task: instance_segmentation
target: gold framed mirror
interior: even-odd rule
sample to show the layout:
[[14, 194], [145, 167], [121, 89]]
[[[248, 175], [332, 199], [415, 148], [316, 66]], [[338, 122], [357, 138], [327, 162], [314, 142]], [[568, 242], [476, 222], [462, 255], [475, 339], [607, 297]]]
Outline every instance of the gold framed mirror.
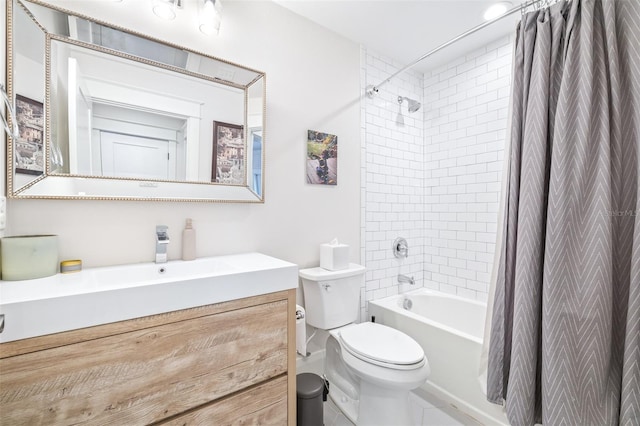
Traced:
[[34, 0], [7, 0], [7, 91], [15, 106], [19, 130], [19, 138], [7, 137], [7, 196], [14, 198], [94, 199], [226, 202], [264, 202], [264, 170], [266, 79], [265, 73], [139, 34]]

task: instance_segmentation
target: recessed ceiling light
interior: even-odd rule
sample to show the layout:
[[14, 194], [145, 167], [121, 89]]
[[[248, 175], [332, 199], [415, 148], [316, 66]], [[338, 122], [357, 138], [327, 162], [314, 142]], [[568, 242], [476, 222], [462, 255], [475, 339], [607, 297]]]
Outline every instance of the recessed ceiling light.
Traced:
[[491, 20], [498, 17], [502, 15], [509, 10], [512, 6], [512, 2], [497, 2], [488, 8], [485, 12], [483, 16], [486, 21]]

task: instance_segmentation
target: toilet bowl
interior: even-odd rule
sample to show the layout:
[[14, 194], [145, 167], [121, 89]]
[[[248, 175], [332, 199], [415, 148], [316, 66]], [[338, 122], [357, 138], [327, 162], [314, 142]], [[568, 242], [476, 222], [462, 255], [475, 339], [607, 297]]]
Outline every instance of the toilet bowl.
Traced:
[[[357, 404], [345, 404], [345, 397], [333, 398], [334, 402], [358, 426], [379, 425], [410, 425], [414, 423], [410, 415], [409, 392], [423, 384], [430, 373], [429, 365], [420, 345], [407, 335], [392, 328], [380, 324], [365, 322], [330, 330], [330, 338], [339, 348], [340, 358], [327, 359], [326, 370], [327, 377], [332, 377], [336, 368], [331, 362], [343, 362], [358, 388]], [[351, 407], [357, 405], [357, 410]]]
[[423, 384], [430, 373], [428, 361], [421, 346], [409, 336], [388, 326], [371, 322], [356, 323], [359, 307], [360, 287], [363, 281], [365, 268], [351, 263], [348, 269], [339, 271], [329, 271], [319, 268], [304, 269], [299, 271], [303, 284], [308, 325], [329, 331], [326, 347], [325, 374], [331, 385], [329, 395], [339, 409], [357, 426], [390, 425], [413, 425], [409, 403], [409, 392]]

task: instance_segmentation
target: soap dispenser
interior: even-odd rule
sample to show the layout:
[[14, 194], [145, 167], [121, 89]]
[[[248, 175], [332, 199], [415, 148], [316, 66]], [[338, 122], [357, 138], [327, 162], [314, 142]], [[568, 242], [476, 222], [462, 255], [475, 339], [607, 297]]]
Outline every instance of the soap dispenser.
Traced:
[[186, 225], [183, 231], [182, 242], [182, 259], [186, 261], [189, 260], [194, 260], [196, 257], [196, 238], [195, 231], [192, 226], [192, 219], [188, 218], [186, 221]]

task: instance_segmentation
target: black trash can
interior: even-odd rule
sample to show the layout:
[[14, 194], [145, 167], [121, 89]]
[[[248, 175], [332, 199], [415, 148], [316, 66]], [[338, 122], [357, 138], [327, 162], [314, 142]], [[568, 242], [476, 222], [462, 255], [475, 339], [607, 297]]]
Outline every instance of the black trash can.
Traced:
[[325, 384], [323, 379], [318, 375], [311, 373], [301, 373], [296, 376], [297, 404], [297, 426], [323, 426], [323, 393]]

